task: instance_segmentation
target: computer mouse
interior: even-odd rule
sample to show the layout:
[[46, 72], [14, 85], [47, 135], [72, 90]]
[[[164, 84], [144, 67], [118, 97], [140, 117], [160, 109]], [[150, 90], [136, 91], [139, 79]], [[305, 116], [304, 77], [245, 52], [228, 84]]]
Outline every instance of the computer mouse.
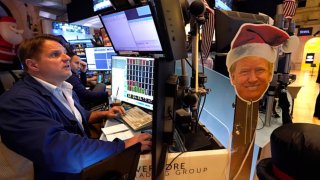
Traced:
[[115, 117], [112, 119], [114, 119], [122, 123], [123, 122], [121, 113], [117, 113]]

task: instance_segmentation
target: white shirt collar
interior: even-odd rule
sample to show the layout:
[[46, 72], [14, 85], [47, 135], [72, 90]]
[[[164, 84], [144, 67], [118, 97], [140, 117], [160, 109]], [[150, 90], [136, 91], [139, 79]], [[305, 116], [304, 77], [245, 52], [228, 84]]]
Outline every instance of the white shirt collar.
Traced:
[[59, 89], [65, 89], [72, 90], [73, 88], [73, 86], [69, 83], [65, 81], [63, 81], [63, 82], [60, 86], [56, 86], [45, 81], [34, 76], [31, 76], [36, 80], [48, 90], [52, 93], [58, 88]]

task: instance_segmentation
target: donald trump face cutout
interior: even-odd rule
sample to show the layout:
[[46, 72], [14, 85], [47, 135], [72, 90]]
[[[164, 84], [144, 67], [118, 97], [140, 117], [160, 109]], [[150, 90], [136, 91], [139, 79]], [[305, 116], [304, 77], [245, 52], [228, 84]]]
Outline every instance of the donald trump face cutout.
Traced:
[[232, 83], [235, 87], [237, 94], [243, 99], [247, 101], [252, 101], [254, 102], [260, 99], [262, 94], [264, 94], [268, 87], [273, 75], [273, 64], [266, 60], [260, 57], [254, 56], [249, 56], [243, 58], [237, 62], [233, 64], [230, 70], [230, 79]]
[[[290, 52], [295, 48], [299, 41], [298, 38], [290, 38], [286, 32], [281, 30], [276, 27], [264, 24], [253, 24], [245, 23], [240, 28], [231, 44], [231, 50], [228, 52], [226, 64], [228, 69], [231, 83], [235, 88], [238, 97], [244, 101], [249, 102], [256, 102], [263, 96], [266, 91], [273, 76], [273, 66], [277, 57], [277, 53], [276, 47], [282, 45], [282, 50], [285, 52]], [[289, 43], [293, 43], [296, 45], [289, 45]]]

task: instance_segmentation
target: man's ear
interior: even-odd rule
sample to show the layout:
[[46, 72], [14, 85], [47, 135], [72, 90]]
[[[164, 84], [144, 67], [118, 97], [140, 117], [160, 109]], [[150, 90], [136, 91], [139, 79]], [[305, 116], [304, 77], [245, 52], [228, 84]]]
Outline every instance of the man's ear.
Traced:
[[36, 60], [32, 59], [26, 59], [25, 62], [26, 65], [29, 70], [35, 71], [39, 71], [38, 64]]

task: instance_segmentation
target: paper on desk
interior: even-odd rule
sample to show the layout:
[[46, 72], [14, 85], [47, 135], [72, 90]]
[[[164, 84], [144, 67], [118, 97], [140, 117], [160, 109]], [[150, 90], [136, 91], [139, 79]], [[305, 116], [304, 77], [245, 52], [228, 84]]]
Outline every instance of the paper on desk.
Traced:
[[129, 130], [123, 132], [117, 133], [106, 135], [106, 137], [108, 141], [112, 141], [116, 138], [123, 140], [129, 139], [129, 138], [133, 137], [133, 133]]
[[112, 141], [116, 138], [118, 138], [122, 140], [125, 140], [130, 138], [133, 137], [133, 133], [126, 125], [122, 124], [117, 124], [119, 125], [109, 126], [111, 127], [102, 128], [102, 130], [106, 137], [108, 141]]
[[121, 132], [129, 130], [129, 129], [126, 125], [122, 124], [117, 124], [119, 125], [115, 125], [108, 127], [102, 128], [103, 133], [106, 135], [108, 135]]

